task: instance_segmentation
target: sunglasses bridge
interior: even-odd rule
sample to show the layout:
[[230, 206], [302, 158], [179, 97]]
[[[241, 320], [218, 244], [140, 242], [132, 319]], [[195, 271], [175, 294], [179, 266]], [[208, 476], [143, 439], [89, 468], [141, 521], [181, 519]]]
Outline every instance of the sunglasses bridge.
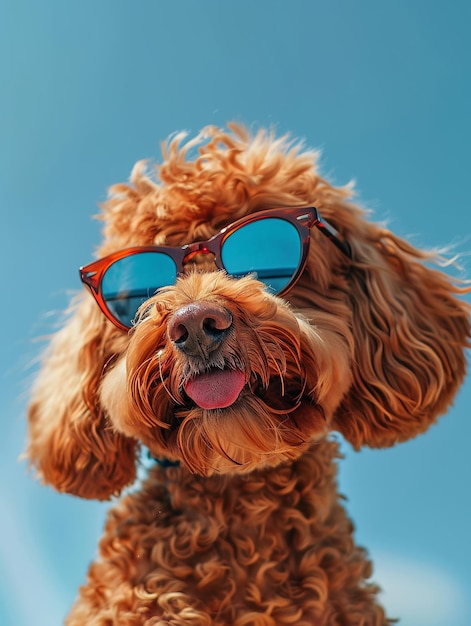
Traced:
[[207, 247], [207, 242], [194, 242], [196, 243], [187, 244], [182, 247], [182, 251], [186, 253], [181, 262], [183, 266], [191, 262], [196, 256], [201, 255], [212, 255], [214, 260], [216, 259], [216, 253]]

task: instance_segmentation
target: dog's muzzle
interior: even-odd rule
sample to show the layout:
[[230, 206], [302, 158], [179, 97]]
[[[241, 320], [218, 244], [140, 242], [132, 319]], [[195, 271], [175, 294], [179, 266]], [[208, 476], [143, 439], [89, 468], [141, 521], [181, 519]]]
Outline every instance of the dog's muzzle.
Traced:
[[191, 360], [195, 359], [205, 365], [204, 369], [190, 377], [183, 385], [184, 390], [188, 397], [196, 403], [200, 408], [209, 409], [221, 409], [232, 405], [238, 398], [245, 384], [245, 373], [240, 369], [229, 367], [211, 365], [212, 355], [222, 347], [225, 340], [233, 330], [233, 318], [229, 310], [217, 304], [208, 302], [195, 302], [187, 305], [177, 310], [173, 315], [168, 324], [168, 335], [176, 349]]

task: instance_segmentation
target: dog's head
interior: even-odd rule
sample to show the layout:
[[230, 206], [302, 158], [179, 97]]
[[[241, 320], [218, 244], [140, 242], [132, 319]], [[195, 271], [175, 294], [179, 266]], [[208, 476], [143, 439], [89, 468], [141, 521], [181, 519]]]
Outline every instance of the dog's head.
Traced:
[[[338, 429], [355, 446], [385, 447], [420, 434], [448, 407], [465, 374], [465, 351], [471, 332], [468, 306], [457, 298], [460, 288], [432, 265], [434, 256], [418, 250], [386, 229], [367, 221], [364, 212], [349, 202], [350, 190], [331, 187], [316, 171], [316, 155], [287, 140], [262, 131], [252, 138], [240, 127], [233, 126], [226, 132], [210, 127], [186, 145], [180, 135], [164, 146], [164, 161], [153, 179], [141, 162], [134, 170], [129, 185], [116, 186], [104, 207], [105, 237], [97, 262], [81, 271], [97, 301], [85, 292], [68, 324], [55, 336], [39, 377], [29, 411], [30, 432], [29, 457], [44, 479], [60, 490], [87, 497], [106, 498], [133, 480], [139, 444], [145, 444], [153, 455], [179, 461], [198, 474], [249, 471], [297, 458], [311, 443]], [[129, 311], [111, 304], [113, 287], [108, 267], [124, 267], [120, 277], [148, 272], [147, 262], [140, 268], [143, 252], [173, 265], [169, 284], [162, 277], [156, 293], [148, 293], [130, 330]], [[257, 279], [243, 263], [259, 249], [281, 259], [285, 233], [299, 246], [286, 278], [273, 290], [262, 275]], [[255, 223], [252, 239], [237, 238]], [[274, 231], [275, 221], [283, 222], [281, 234]], [[198, 155], [192, 160], [188, 154], [198, 146]], [[165, 273], [159, 263], [155, 273]]]

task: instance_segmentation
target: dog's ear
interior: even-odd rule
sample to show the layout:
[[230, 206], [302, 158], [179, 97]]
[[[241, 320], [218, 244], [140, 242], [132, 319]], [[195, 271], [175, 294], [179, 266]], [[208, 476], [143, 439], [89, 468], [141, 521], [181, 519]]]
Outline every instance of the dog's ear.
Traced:
[[349, 277], [354, 341], [353, 372], [353, 385], [336, 414], [334, 425], [356, 448], [361, 446], [384, 447], [406, 440], [424, 431], [447, 409], [464, 377], [466, 365], [465, 352], [471, 335], [470, 308], [458, 295], [466, 290], [461, 288], [440, 270], [434, 268], [436, 257], [418, 250], [386, 229], [378, 227], [361, 220], [360, 236], [352, 235], [350, 239], [353, 261]]
[[26, 454], [31, 464], [36, 467], [42, 480], [54, 486], [57, 490], [87, 498], [106, 499], [134, 480], [137, 443], [114, 430], [100, 406], [98, 394], [101, 378], [112, 353], [113, 342], [109, 335], [114, 331], [87, 296], [77, 308], [67, 324], [53, 337], [34, 388], [28, 412], [29, 428], [29, 440]]

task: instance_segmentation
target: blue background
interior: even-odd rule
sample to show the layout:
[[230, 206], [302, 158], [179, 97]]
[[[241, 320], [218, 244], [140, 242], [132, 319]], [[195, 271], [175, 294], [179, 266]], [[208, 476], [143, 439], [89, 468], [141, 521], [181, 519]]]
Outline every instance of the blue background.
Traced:
[[[1, 304], [0, 394], [3, 431], [0, 442], [0, 623], [4, 626], [50, 626], [61, 623], [94, 554], [107, 506], [57, 494], [33, 481], [24, 462], [17, 460], [25, 444], [25, 403], [43, 341], [37, 339], [51, 331], [74, 290], [79, 289], [77, 267], [91, 260], [93, 249], [99, 242], [99, 224], [91, 219], [110, 184], [126, 180], [136, 159], [160, 156], [159, 142], [175, 130], [188, 129], [192, 134], [208, 123], [222, 125], [232, 118], [255, 126], [275, 124], [280, 134], [288, 130], [323, 152], [323, 172], [339, 185], [355, 178], [363, 205], [374, 209], [376, 220], [388, 219], [392, 230], [427, 248], [454, 243], [470, 276], [471, 224], [469, 190], [471, 155], [469, 2], [437, 0], [356, 1], [202, 0], [84, 0], [80, 2], [0, 0], [0, 256]], [[468, 379], [449, 414], [422, 437], [391, 450], [353, 452], [346, 444], [339, 478], [356, 526], [358, 540], [370, 549], [391, 615], [402, 615], [404, 624], [435, 626], [465, 626], [471, 624], [471, 588], [470, 423], [471, 383]]]

